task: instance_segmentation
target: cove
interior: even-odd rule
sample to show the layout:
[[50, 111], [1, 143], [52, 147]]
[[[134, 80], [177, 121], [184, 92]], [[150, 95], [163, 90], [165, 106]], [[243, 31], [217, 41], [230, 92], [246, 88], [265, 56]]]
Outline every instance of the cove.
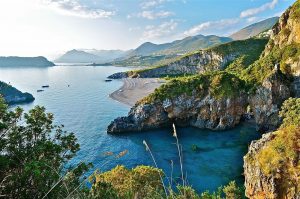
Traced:
[[[99, 67], [85, 66], [56, 66], [45, 68], [33, 68], [29, 67], [23, 68], [0, 68], [0, 80], [11, 83], [15, 87], [24, 92], [31, 92], [36, 99], [32, 104], [19, 105], [27, 111], [37, 105], [45, 106], [48, 112], [54, 113], [56, 124], [64, 124], [67, 131], [74, 132], [81, 146], [81, 150], [70, 164], [76, 163], [81, 161], [92, 162], [94, 166], [90, 173], [97, 169], [105, 171], [114, 167], [119, 164], [131, 167], [138, 165], [154, 165], [142, 142], [146, 139], [157, 161], [159, 167], [163, 169], [167, 176], [171, 176], [171, 159], [174, 163], [174, 169], [173, 176], [176, 181], [180, 175], [179, 168], [179, 159], [174, 137], [172, 137], [172, 128], [138, 133], [128, 133], [116, 136], [107, 134], [106, 129], [111, 120], [119, 116], [125, 116], [130, 108], [109, 98], [109, 94], [121, 87], [122, 82], [117, 80], [110, 82], [105, 82], [106, 77], [116, 72], [129, 70], [129, 68], [108, 66]], [[243, 123], [237, 127], [228, 131], [217, 132], [192, 128], [177, 128], [179, 140], [183, 147], [183, 166], [187, 176], [188, 183], [194, 187], [197, 191], [214, 190], [221, 185], [224, 185], [233, 180], [243, 183], [242, 169], [243, 157], [251, 140], [261, 137], [255, 130], [254, 123]], [[43, 85], [50, 85], [42, 92], [35, 92]], [[191, 150], [194, 144], [200, 148], [196, 151]], [[115, 157], [122, 151], [126, 153], [121, 157]], [[112, 153], [115, 155], [107, 155]]]

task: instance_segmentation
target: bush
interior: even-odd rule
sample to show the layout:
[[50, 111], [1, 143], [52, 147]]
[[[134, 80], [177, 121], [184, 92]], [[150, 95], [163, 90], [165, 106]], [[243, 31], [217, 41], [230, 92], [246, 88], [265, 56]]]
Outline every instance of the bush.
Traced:
[[292, 125], [300, 125], [300, 98], [290, 98], [284, 102], [281, 108], [281, 110], [279, 114], [283, 119], [283, 122], [282, 127], [286, 127]]
[[53, 125], [53, 115], [45, 112], [45, 108], [38, 106], [24, 114], [22, 108], [17, 108], [13, 111], [9, 111], [7, 105], [4, 104], [4, 100], [0, 97], [0, 169], [1, 195], [7, 198], [42, 198], [48, 192], [47, 198], [57, 198], [66, 197], [70, 190], [75, 189], [80, 183], [79, 178], [89, 167], [89, 165], [83, 164], [76, 165], [72, 168], [64, 168], [64, 165], [74, 156], [79, 149], [79, 145], [74, 134], [63, 131], [62, 126]]
[[162, 101], [165, 99], [170, 99], [179, 96], [183, 94], [190, 95], [194, 92], [196, 92], [197, 96], [201, 97], [209, 93], [213, 96], [218, 99], [225, 97], [234, 97], [239, 95], [243, 92], [247, 92], [250, 87], [242, 80], [241, 80], [236, 76], [232, 74], [222, 71], [216, 71], [214, 72], [208, 72], [204, 74], [197, 75], [184, 77], [175, 78], [158, 88], [151, 94], [140, 101], [139, 103], [149, 103], [153, 102], [157, 100]]

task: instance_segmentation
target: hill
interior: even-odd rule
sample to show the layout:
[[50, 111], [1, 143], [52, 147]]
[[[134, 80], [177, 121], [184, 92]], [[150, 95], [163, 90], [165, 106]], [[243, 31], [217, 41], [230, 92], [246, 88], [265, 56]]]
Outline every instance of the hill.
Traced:
[[235, 41], [223, 44], [203, 50], [197, 51], [181, 56], [170, 63], [159, 65], [146, 69], [114, 74], [109, 78], [123, 78], [124, 76], [135, 77], [155, 77], [178, 76], [195, 74], [202, 73], [207, 71], [216, 70], [225, 70], [228, 66], [232, 70], [239, 70], [234, 68], [234, 64], [230, 64], [235, 61], [233, 60], [238, 60], [243, 63], [250, 64], [258, 59], [266, 44], [268, 40], [264, 39], [256, 39], [252, 38], [247, 40]]
[[274, 17], [267, 19], [251, 25], [246, 27], [235, 33], [229, 37], [235, 40], [242, 40], [247, 39], [251, 37], [253, 37], [259, 34], [260, 33], [270, 29], [278, 22], [279, 17]]
[[144, 43], [129, 53], [123, 59], [119, 59], [107, 64], [109, 65], [132, 66], [144, 66], [159, 65], [168, 63], [175, 60], [175, 58], [192, 51], [203, 49], [220, 44], [232, 41], [232, 39], [225, 37], [220, 37], [213, 35], [206, 36], [202, 35], [193, 36], [187, 37], [181, 40], [177, 40], [170, 43], [156, 44], [149, 42]]
[[41, 56], [37, 57], [23, 57], [11, 56], [9, 57], [0, 57], [0, 67], [45, 67], [54, 66], [55, 64], [47, 60], [46, 58]]

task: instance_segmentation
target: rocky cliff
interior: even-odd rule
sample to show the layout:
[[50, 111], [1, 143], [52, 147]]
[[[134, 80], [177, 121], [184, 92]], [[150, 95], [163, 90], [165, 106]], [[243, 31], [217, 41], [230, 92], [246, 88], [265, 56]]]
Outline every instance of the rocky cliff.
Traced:
[[288, 8], [283, 14], [280, 18], [278, 23], [272, 29], [273, 33], [270, 40], [267, 45], [261, 57], [265, 57], [275, 52], [278, 54], [281, 54], [280, 61], [280, 65], [285, 68], [282, 70], [287, 70], [293, 77], [294, 81], [292, 83], [291, 88], [295, 95], [295, 96], [300, 97], [300, 22], [299, 24], [300, 16], [300, 4], [299, 0], [297, 0], [292, 7]]
[[300, 141], [300, 127], [290, 126], [292, 127], [283, 128], [275, 132], [264, 134], [260, 140], [254, 141], [250, 145], [248, 153], [244, 158], [244, 170], [245, 178], [246, 196], [253, 199], [296, 199], [300, 198], [300, 180], [299, 149], [296, 148]]
[[247, 112], [247, 107], [248, 103], [246, 89], [243, 82], [233, 75], [223, 72], [216, 72], [194, 77], [190, 77], [184, 80], [173, 80], [167, 84], [158, 89], [152, 94], [132, 107], [127, 117], [121, 117], [116, 119], [108, 126], [108, 133], [117, 133], [129, 131], [138, 131], [152, 129], [166, 126], [174, 122], [178, 125], [185, 126], [192, 126], [200, 128], [205, 128], [215, 130], [222, 130], [234, 127], [239, 123], [241, 119]]
[[[274, 26], [272, 36], [260, 59], [275, 58], [279, 61], [281, 70], [292, 79], [291, 84], [287, 83], [282, 73], [276, 75], [272, 75], [268, 78], [264, 80], [260, 88], [256, 91], [256, 95], [252, 98], [251, 103], [254, 109], [254, 113], [256, 116], [256, 122], [267, 130], [272, 130], [281, 123], [283, 118], [283, 123], [277, 131], [263, 135], [261, 139], [251, 143], [248, 153], [244, 158], [246, 196], [250, 198], [256, 199], [296, 199], [300, 198], [300, 155], [299, 151], [300, 135], [300, 103], [299, 98], [289, 99], [282, 104], [283, 100], [293, 95], [300, 98], [300, 25], [299, 21], [300, 17], [300, 1], [297, 0], [280, 18], [276, 26]], [[282, 109], [281, 113], [278, 109]]]
[[273, 130], [277, 129], [281, 122], [281, 120], [278, 115], [281, 106], [284, 100], [288, 99], [290, 96], [289, 80], [287, 78], [280, 70], [275, 69], [271, 75], [264, 80], [261, 86], [259, 86], [254, 95], [249, 95], [249, 103], [253, 113], [257, 125], [257, 129], [264, 132]]
[[25, 103], [34, 101], [35, 98], [30, 94], [28, 93], [23, 93], [10, 85], [9, 85], [5, 83], [0, 81], [0, 95], [5, 99], [6, 103], [10, 105], [14, 104]]

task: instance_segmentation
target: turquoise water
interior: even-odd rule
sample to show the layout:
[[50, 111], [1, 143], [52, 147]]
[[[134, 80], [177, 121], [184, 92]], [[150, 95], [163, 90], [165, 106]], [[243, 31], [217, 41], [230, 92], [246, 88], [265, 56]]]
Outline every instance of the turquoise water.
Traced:
[[[108, 97], [110, 93], [122, 86], [122, 82], [117, 80], [110, 82], [104, 82], [107, 76], [116, 72], [128, 70], [127, 68], [115, 67], [61, 66], [46, 68], [0, 68], [0, 80], [10, 83], [19, 89], [33, 94], [36, 99], [32, 104], [21, 105], [26, 111], [37, 105], [46, 106], [47, 111], [54, 113], [55, 121], [65, 125], [65, 129], [75, 133], [81, 146], [81, 150], [71, 164], [81, 161], [91, 162], [95, 165], [91, 172], [97, 169], [104, 171], [120, 164], [130, 167], [142, 164], [147, 165], [153, 165], [151, 158], [142, 143], [143, 139], [147, 141], [157, 161], [159, 167], [164, 169], [167, 176], [171, 176], [171, 159], [174, 163], [173, 177], [177, 180], [180, 175], [178, 154], [174, 138], [171, 133], [171, 128], [147, 132], [125, 134], [121, 136], [114, 136], [106, 134], [106, 128], [113, 119], [127, 114], [129, 107], [113, 100]], [[192, 128], [178, 128], [179, 140], [183, 147], [183, 165], [189, 184], [199, 191], [212, 190], [233, 180], [237, 180], [239, 184], [243, 182], [242, 171], [243, 157], [251, 140], [258, 138], [254, 125], [245, 123], [232, 130], [217, 132]], [[104, 155], [107, 151], [116, 154], [126, 150], [126, 154], [118, 159], [113, 156]], [[37, 89], [46, 84], [51, 86], [43, 92], [37, 93]], [[191, 148], [195, 143], [200, 149], [195, 153]]]

